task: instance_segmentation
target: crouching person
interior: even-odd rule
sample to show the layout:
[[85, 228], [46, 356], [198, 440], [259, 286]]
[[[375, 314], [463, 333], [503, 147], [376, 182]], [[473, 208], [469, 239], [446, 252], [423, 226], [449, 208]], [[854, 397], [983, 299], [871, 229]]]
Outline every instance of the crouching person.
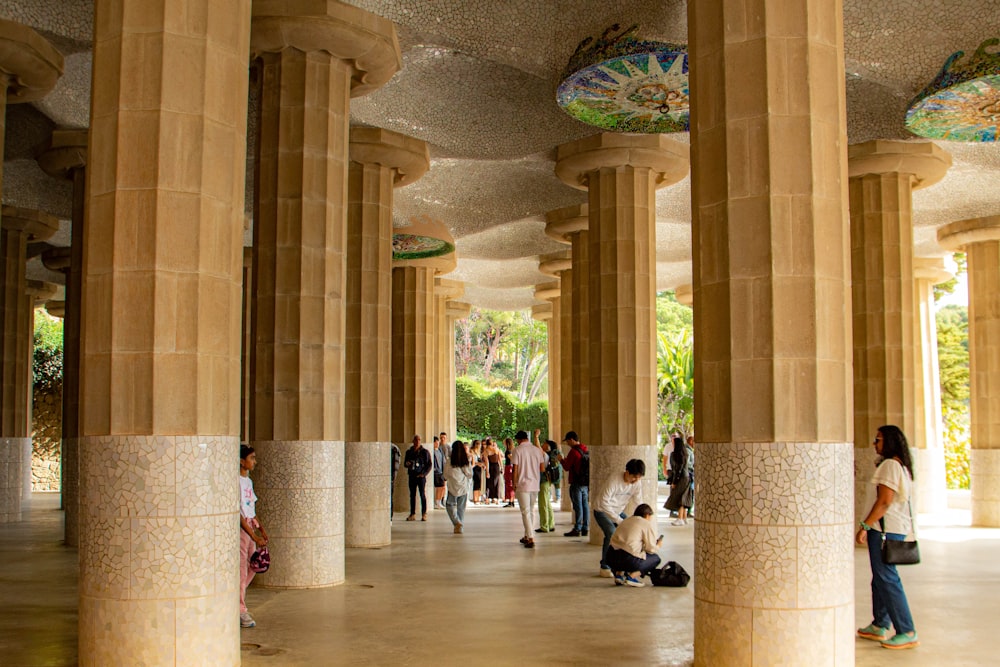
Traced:
[[662, 542], [662, 535], [658, 539], [655, 534], [655, 514], [650, 505], [643, 503], [636, 507], [634, 515], [623, 520], [612, 535], [606, 557], [606, 562], [614, 574], [615, 585], [644, 586], [643, 578], [660, 564], [661, 560], [657, 552]]

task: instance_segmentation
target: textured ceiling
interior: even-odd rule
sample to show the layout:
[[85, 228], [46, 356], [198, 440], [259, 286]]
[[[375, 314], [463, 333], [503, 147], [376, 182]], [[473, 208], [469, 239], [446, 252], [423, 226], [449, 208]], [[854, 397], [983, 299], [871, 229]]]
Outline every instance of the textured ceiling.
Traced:
[[[352, 101], [352, 122], [395, 130], [429, 142], [432, 168], [420, 181], [395, 191], [396, 224], [425, 214], [440, 219], [453, 233], [459, 253], [458, 269], [447, 277], [467, 281], [465, 300], [490, 308], [530, 307], [534, 283], [552, 280], [537, 273], [537, 256], [565, 248], [544, 235], [544, 215], [550, 210], [587, 201], [584, 193], [568, 188], [553, 175], [553, 154], [557, 145], [596, 132], [560, 112], [553, 100], [563, 67], [581, 39], [597, 35], [612, 24], [640, 24], [641, 37], [686, 42], [686, 0], [504, 0], [356, 0], [350, 3], [396, 22], [405, 67], [382, 89]], [[874, 139], [914, 139], [902, 126], [907, 101], [932, 78], [954, 50], [972, 51], [986, 38], [1000, 36], [1000, 0], [844, 0], [848, 137], [851, 144]], [[45, 176], [33, 163], [34, 153], [54, 126], [86, 127], [88, 118], [93, 0], [2, 0], [0, 17], [34, 26], [66, 55], [66, 72], [54, 91], [40, 102], [8, 107], [3, 203], [36, 207], [68, 219], [70, 202], [68, 185]], [[935, 239], [936, 227], [955, 220], [1000, 213], [1000, 145], [940, 144], [954, 156], [954, 165], [941, 183], [914, 193], [914, 238], [918, 255], [944, 254]], [[657, 193], [657, 283], [665, 289], [691, 282], [690, 178]], [[68, 234], [61, 233], [54, 241], [68, 244]]]

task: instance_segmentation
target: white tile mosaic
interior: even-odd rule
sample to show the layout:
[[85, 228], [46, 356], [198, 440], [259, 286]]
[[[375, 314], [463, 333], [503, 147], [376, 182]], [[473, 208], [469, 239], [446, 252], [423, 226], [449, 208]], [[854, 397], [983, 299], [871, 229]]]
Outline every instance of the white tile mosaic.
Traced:
[[[621, 476], [624, 472], [626, 463], [631, 459], [636, 458], [643, 460], [646, 465], [646, 474], [641, 482], [643, 502], [657, 509], [657, 449], [655, 445], [606, 445], [589, 447], [590, 457], [590, 499], [591, 507], [603, 491], [609, 478], [615, 475]], [[591, 519], [592, 529], [590, 533], [590, 544], [602, 544], [603, 534]], [[628, 507], [625, 512], [629, 515], [634, 508]]]
[[372, 547], [388, 545], [391, 541], [390, 502], [391, 498], [390, 475], [390, 443], [368, 442], [346, 442], [345, 447], [345, 490], [344, 497], [345, 519], [345, 546], [350, 547]]
[[31, 438], [21, 438], [7, 437], [0, 439], [0, 523], [16, 522], [21, 520], [22, 502], [22, 474], [23, 470], [22, 453], [26, 443], [30, 449]]

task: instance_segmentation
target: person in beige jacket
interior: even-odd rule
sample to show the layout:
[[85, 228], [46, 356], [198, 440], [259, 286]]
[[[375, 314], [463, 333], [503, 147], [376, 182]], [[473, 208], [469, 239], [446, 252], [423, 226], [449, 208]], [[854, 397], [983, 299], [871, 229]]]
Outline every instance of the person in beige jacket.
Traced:
[[654, 529], [656, 517], [650, 505], [644, 503], [637, 506], [633, 515], [622, 521], [612, 535], [606, 557], [606, 561], [612, 571], [616, 585], [626, 585], [636, 587], [644, 587], [643, 578], [660, 564], [661, 560], [657, 552], [662, 544], [662, 535], [657, 538]]

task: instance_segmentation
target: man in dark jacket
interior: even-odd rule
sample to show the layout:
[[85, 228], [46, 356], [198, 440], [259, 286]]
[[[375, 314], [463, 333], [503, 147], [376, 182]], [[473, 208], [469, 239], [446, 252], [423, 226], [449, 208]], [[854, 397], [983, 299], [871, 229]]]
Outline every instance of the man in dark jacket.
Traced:
[[574, 525], [571, 531], [564, 533], [566, 537], [587, 536], [589, 532], [589, 453], [587, 447], [579, 441], [577, 433], [573, 431], [568, 431], [563, 442], [571, 447], [567, 457], [559, 457], [560, 464], [568, 473], [569, 490], [574, 514]]
[[422, 513], [422, 521], [427, 521], [427, 503], [425, 490], [426, 478], [432, 469], [431, 453], [421, 445], [421, 438], [415, 434], [412, 446], [407, 450], [404, 459], [404, 466], [407, 470], [409, 479], [410, 513], [406, 520], [415, 521], [415, 496], [419, 489]]

